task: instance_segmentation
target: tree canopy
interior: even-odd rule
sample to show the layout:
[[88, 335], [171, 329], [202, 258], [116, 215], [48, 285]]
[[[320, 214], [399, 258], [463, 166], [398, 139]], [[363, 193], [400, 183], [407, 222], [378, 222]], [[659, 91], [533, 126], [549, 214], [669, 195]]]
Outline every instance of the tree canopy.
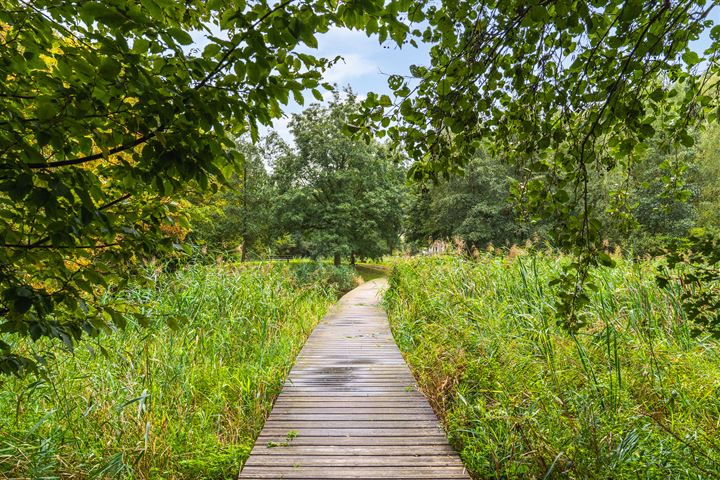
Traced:
[[408, 241], [424, 244], [429, 240], [446, 240], [461, 239], [468, 250], [483, 249], [490, 244], [497, 246], [504, 246], [524, 242], [532, 236], [534, 226], [520, 220], [521, 214], [513, 206], [510, 196], [509, 188], [512, 181], [517, 179], [517, 173], [501, 159], [479, 151], [468, 163], [462, 176], [455, 176], [445, 182], [432, 186], [416, 186], [412, 196], [405, 223], [405, 230]]
[[258, 257], [266, 251], [274, 234], [271, 230], [272, 224], [272, 210], [277, 196], [266, 168], [261, 147], [241, 140], [238, 144], [238, 149], [242, 152], [244, 160], [238, 172], [232, 175], [225, 187], [214, 193], [198, 192], [187, 200], [191, 231], [190, 240], [209, 252], [221, 254], [231, 251], [241, 251], [241, 260]]
[[[627, 182], [606, 191], [600, 188], [607, 172], [628, 178], [652, 148], [680, 159], [663, 165], [649, 188], [680, 199], [693, 195], [679, 179], [689, 173], [679, 152], [694, 145], [693, 128], [704, 119], [717, 124], [718, 52], [720, 29], [709, 20], [715, 1], [592, 0], [522, 1], [421, 0], [135, 1], [3, 0], [0, 15], [0, 329], [11, 342], [0, 342], [0, 372], [16, 372], [33, 368], [37, 359], [13, 349], [12, 338], [24, 336], [62, 341], [69, 349], [83, 335], [123, 326], [127, 315], [143, 316], [127, 305], [105, 303], [103, 293], [124, 286], [133, 263], [144, 256], [185, 247], [168, 230], [189, 228], [178, 196], [187, 192], [211, 189], [243, 172], [244, 155], [235, 142], [245, 134], [257, 142], [259, 127], [282, 115], [282, 106], [293, 99], [302, 105], [305, 92], [322, 101], [322, 73], [336, 61], [304, 52], [317, 46], [317, 35], [334, 27], [355, 28], [397, 45], [429, 45], [430, 64], [411, 67], [410, 76], [393, 75], [387, 80], [396, 98], [369, 93], [362, 109], [351, 116], [352, 129], [392, 140], [414, 162], [408, 176], [422, 182], [461, 173], [480, 150], [501, 156], [519, 174], [509, 186], [511, 196], [536, 218], [552, 220], [555, 244], [577, 258], [555, 283], [562, 291], [558, 308], [572, 331], [582, 326], [581, 313], [592, 287], [592, 267], [613, 264], [603, 247], [604, 215], [597, 207], [596, 193], [607, 193], [612, 215], [620, 216], [635, 208], [632, 198], [638, 187]], [[391, 217], [352, 224], [360, 215], [351, 202], [345, 211], [314, 211], [336, 234], [313, 227], [302, 242], [317, 254], [373, 254], [368, 246], [347, 242], [363, 226], [371, 226], [358, 238], [372, 238], [372, 246], [391, 247]], [[319, 160], [324, 146], [297, 136], [298, 149]], [[712, 44], [706, 52], [695, 52], [690, 44], [706, 32]], [[388, 203], [380, 193], [368, 199], [381, 212]], [[373, 154], [358, 153], [358, 157], [380, 159], [387, 152], [370, 145]], [[294, 187], [298, 202], [320, 193]], [[664, 145], [652, 145], [660, 129], [670, 133]], [[699, 183], [698, 191], [707, 197], [714, 185]], [[208, 38], [201, 50], [193, 45], [199, 35]], [[704, 209], [700, 218], [712, 219], [712, 208]], [[306, 115], [325, 115], [319, 106]], [[479, 209], [470, 220], [488, 215]], [[298, 132], [307, 129], [298, 118]]]
[[[81, 335], [124, 325], [127, 308], [100, 301], [105, 288], [121, 288], [129, 273], [122, 265], [159, 248], [181, 248], [175, 241], [162, 235], [161, 225], [184, 221], [172, 196], [191, 188], [206, 188], [242, 166], [242, 153], [235, 148], [234, 139], [247, 132], [256, 139], [259, 125], [271, 123], [291, 97], [299, 101], [306, 90], [321, 99], [322, 73], [334, 61], [301, 52], [299, 47], [317, 47], [316, 35], [334, 26], [360, 29], [401, 44], [409, 30], [397, 17], [411, 5], [405, 1], [365, 0], [361, 2], [311, 1], [222, 1], [118, 0], [78, 2], [63, 0], [4, 0], [0, 9], [0, 111], [0, 331], [35, 338], [61, 339], [70, 349]], [[15, 372], [33, 367], [35, 360], [3, 341], [0, 345], [0, 372]], [[208, 43], [202, 50], [193, 47], [193, 35], [207, 35]]]
[[[410, 40], [430, 43], [430, 66], [413, 66], [410, 77], [394, 76], [388, 80], [396, 99], [369, 94], [363, 111], [354, 120], [354, 128], [390, 138], [403, 146], [414, 161], [410, 177], [423, 181], [460, 172], [477, 150], [489, 145], [532, 175], [511, 189], [516, 199], [538, 215], [563, 219], [554, 223], [555, 244], [579, 257], [558, 283], [564, 292], [557, 308], [566, 315], [568, 328], [575, 329], [583, 324], [578, 313], [587, 302], [591, 266], [613, 263], [603, 251], [603, 226], [591, 201], [591, 184], [596, 172], [628, 169], [647, 148], [659, 121], [668, 126], [672, 148], [682, 148], [694, 144], [689, 129], [705, 116], [715, 123], [718, 117], [717, 76], [720, 29], [708, 18], [717, 2], [620, 0], [496, 1], [450, 0], [418, 3], [409, 17], [419, 23]], [[713, 45], [704, 53], [694, 51], [689, 44], [708, 31]], [[626, 190], [620, 190], [615, 197], [623, 199]]]
[[276, 202], [277, 231], [287, 233], [296, 240], [296, 247], [313, 256], [332, 256], [338, 264], [342, 257], [377, 257], [390, 252], [398, 242], [401, 217], [401, 205], [404, 196], [403, 173], [386, 148], [374, 143], [367, 144], [342, 133], [348, 115], [357, 109], [355, 97], [350, 94], [344, 101], [337, 94], [328, 107], [315, 104], [293, 118], [290, 125], [295, 141], [296, 151], [287, 153], [275, 159], [273, 176], [280, 196]]
[[[603, 227], [602, 238], [608, 250], [613, 251], [617, 248], [629, 255], [637, 257], [656, 254], [668, 240], [684, 236], [693, 228], [701, 227], [710, 231], [718, 231], [720, 223], [716, 215], [720, 199], [715, 193], [718, 183], [717, 167], [720, 160], [716, 147], [716, 125], [690, 131], [697, 140], [693, 147], [675, 148], [666, 141], [672, 134], [659, 124], [655, 136], [648, 140], [648, 148], [635, 158], [630, 169], [595, 172], [589, 183], [590, 200]], [[405, 226], [406, 239], [418, 246], [426, 246], [429, 240], [462, 240], [469, 252], [492, 245], [496, 247], [520, 244], [533, 239], [554, 245], [552, 236], [547, 235], [548, 228], [563, 221], [551, 216], [534, 215], [521, 204], [511, 201], [510, 190], [525, 181], [530, 171], [515, 168], [501, 156], [478, 151], [464, 168], [464, 173], [434, 184], [416, 184], [406, 215]], [[670, 183], [674, 184], [675, 193], [666, 187]]]

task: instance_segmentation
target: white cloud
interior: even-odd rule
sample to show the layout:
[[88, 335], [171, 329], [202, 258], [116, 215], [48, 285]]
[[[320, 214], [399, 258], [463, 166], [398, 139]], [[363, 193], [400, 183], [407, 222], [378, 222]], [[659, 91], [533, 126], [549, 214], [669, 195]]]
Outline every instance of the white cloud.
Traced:
[[[273, 131], [277, 132], [282, 139], [291, 146], [294, 145], [294, 139], [290, 129], [289, 124], [292, 118], [292, 114], [301, 112], [303, 107], [299, 106], [293, 101], [283, 117], [273, 120], [271, 127], [260, 126], [260, 132], [261, 136], [265, 136], [269, 134]], [[322, 92], [323, 99], [323, 103], [327, 105], [333, 98], [335, 92], [329, 91]], [[356, 101], [360, 102], [367, 98], [367, 94], [357, 94]], [[307, 104], [318, 101], [313, 97], [305, 95]], [[344, 90], [339, 90], [340, 98], [343, 99], [347, 98], [347, 94]]]
[[377, 64], [360, 54], [352, 53], [341, 54], [342, 58], [330, 69], [324, 75], [324, 80], [333, 83], [342, 83], [352, 79], [365, 76], [371, 74], [378, 74], [378, 69]]
[[[325, 72], [323, 81], [337, 84], [342, 99], [345, 95], [342, 88], [350, 85], [360, 101], [367, 97], [367, 92], [390, 93], [387, 86], [387, 73], [406, 73], [410, 63], [422, 63], [424, 54], [421, 50], [412, 48], [400, 49], [393, 47], [385, 48], [378, 43], [377, 36], [369, 37], [363, 32], [334, 27], [327, 32], [318, 36], [318, 49], [312, 49], [303, 45], [299, 50], [320, 57], [330, 58], [341, 57], [334, 67]], [[291, 98], [289, 103], [284, 109], [285, 117], [274, 121], [271, 127], [261, 127], [260, 134], [265, 135], [274, 130], [292, 146], [294, 142], [289, 127], [291, 115], [302, 111], [304, 107], [299, 105]], [[333, 93], [322, 90], [323, 103], [327, 104], [332, 99]], [[307, 91], [304, 96], [306, 106], [318, 100]]]

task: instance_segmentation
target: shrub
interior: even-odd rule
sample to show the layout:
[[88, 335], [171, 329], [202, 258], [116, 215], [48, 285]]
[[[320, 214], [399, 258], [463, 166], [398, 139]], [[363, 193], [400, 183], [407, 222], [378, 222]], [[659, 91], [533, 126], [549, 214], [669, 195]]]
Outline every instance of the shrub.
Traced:
[[356, 271], [353, 267], [344, 265], [336, 266], [322, 263], [310, 262], [291, 264], [291, 270], [294, 276], [295, 282], [299, 285], [304, 285], [320, 283], [325, 284], [329, 287], [341, 293], [347, 292], [358, 286], [358, 275]]

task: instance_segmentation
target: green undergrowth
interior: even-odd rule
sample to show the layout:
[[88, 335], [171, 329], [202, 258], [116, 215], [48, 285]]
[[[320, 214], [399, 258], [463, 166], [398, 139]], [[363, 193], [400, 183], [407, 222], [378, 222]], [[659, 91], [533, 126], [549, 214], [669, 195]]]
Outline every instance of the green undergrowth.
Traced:
[[678, 302], [678, 292], [655, 286], [652, 265], [621, 260], [617, 268], [598, 271], [598, 289], [588, 310], [589, 325], [574, 336], [557, 326], [553, 307], [555, 298], [547, 282], [564, 259], [538, 254], [513, 258], [489, 254], [470, 261], [452, 257], [397, 260], [386, 297], [394, 335], [434, 407], [445, 422], [451, 439], [474, 478], [675, 479], [717, 478], [720, 474], [720, 345], [706, 337], [693, 337]]
[[[189, 266], [171, 274], [159, 268], [145, 271], [152, 278], [148, 287], [131, 289], [120, 294], [126, 301], [142, 304], [152, 322], [146, 328], [130, 321], [126, 329], [85, 343], [73, 353], [60, 353], [50, 358], [41, 375], [21, 379], [7, 378], [0, 380], [0, 478], [234, 478], [238, 474], [296, 356], [311, 331], [343, 289], [350, 287], [355, 278], [350, 268], [338, 269], [323, 265], [223, 265]], [[169, 318], [179, 322], [175, 329], [168, 328]], [[42, 350], [43, 344], [31, 344], [25, 348]]]
[[301, 263], [291, 264], [290, 268], [296, 281], [301, 283], [312, 284], [320, 282], [328, 285], [340, 293], [345, 293], [351, 290], [357, 286], [359, 279], [358, 274], [353, 267], [346, 265], [336, 266], [324, 263], [316, 262], [303, 262]]

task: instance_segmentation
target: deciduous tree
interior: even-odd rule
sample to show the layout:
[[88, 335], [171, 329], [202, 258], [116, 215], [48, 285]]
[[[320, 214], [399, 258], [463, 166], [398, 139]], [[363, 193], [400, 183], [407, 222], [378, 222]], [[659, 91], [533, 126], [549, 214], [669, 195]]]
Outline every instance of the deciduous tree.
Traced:
[[296, 151], [280, 156], [274, 166], [274, 176], [280, 196], [276, 213], [281, 231], [287, 232], [296, 238], [302, 250], [313, 256], [331, 256], [338, 265], [342, 257], [377, 257], [389, 252], [397, 245], [401, 216], [401, 204], [404, 194], [403, 173], [385, 148], [375, 143], [367, 143], [347, 137], [343, 132], [348, 115], [357, 108], [354, 95], [350, 94], [344, 101], [337, 95], [328, 107], [315, 104], [294, 117], [290, 125], [295, 141]]
[[[125, 325], [125, 308], [101, 302], [107, 288], [121, 288], [128, 277], [123, 265], [157, 246], [173, 247], [172, 242], [158, 233], [177, 208], [173, 199], [189, 187], [204, 189], [215, 180], [222, 180], [244, 165], [232, 139], [247, 133], [257, 138], [258, 126], [278, 117], [291, 97], [299, 101], [306, 90], [321, 99], [321, 74], [333, 62], [299, 50], [318, 46], [316, 35], [333, 27], [354, 27], [401, 45], [408, 31], [398, 16], [411, 5], [399, 0], [336, 1], [332, 0], [192, 0], [180, 2], [168, 0], [4, 0], [0, 2], [0, 298], [0, 331], [5, 333], [0, 344], [0, 372], [19, 372], [34, 367], [35, 359], [14, 347], [15, 339], [23, 337], [59, 339], [69, 348], [86, 332], [91, 334]], [[200, 35], [208, 37], [203, 47], [193, 43]]]
[[[534, 175], [513, 191], [518, 200], [542, 216], [563, 219], [554, 225], [555, 244], [576, 254], [578, 261], [570, 264], [557, 285], [561, 288], [559, 310], [565, 314], [567, 328], [574, 330], [582, 326], [582, 308], [587, 302], [592, 266], [613, 264], [602, 248], [603, 227], [590, 199], [593, 172], [627, 168], [627, 161], [644, 148], [655, 133], [655, 118], [663, 116], [676, 146], [689, 146], [694, 142], [689, 130], [704, 114], [714, 122], [718, 119], [717, 88], [713, 75], [718, 66], [720, 29], [708, 18], [717, 1], [678, 0], [674, 1], [618, 0], [500, 1], [449, 0], [417, 3], [409, 18], [419, 23], [411, 39], [430, 43], [430, 65], [411, 68], [412, 77], [392, 76], [388, 82], [396, 98], [368, 95], [365, 110], [354, 119], [355, 127], [390, 138], [403, 146], [415, 162], [409, 174], [419, 180], [457, 173], [479, 148], [489, 144], [513, 163], [526, 167]], [[713, 44], [706, 52], [695, 52], [690, 44], [707, 31]]]

